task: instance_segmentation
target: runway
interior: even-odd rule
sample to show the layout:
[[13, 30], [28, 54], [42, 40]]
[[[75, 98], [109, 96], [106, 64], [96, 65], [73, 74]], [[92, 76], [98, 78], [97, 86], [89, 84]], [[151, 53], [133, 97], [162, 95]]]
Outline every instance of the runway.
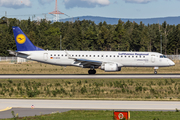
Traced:
[[[125, 110], [129, 110], [134, 111], [134, 110], [143, 111], [175, 111], [176, 107], [178, 109], [180, 109], [180, 102], [164, 101], [112, 101], [92, 100], [31, 100], [11, 99], [0, 99], [0, 110], [3, 109], [5, 109], [7, 107], [13, 107], [13, 109], [11, 110], [0, 112], [0, 116], [8, 117], [12, 117], [12, 114], [8, 111], [11, 111], [14, 109], [16, 110], [15, 112], [19, 114], [20, 118], [21, 117], [24, 115], [29, 116], [37, 115], [40, 113], [45, 114], [50, 114], [47, 112], [54, 112], [58, 111], [61, 112], [71, 110], [117, 110], [121, 110], [121, 111]], [[35, 107], [32, 111], [31, 107], [33, 104]]]
[[8, 74], [10, 75], [0, 75], [0, 79], [120, 79], [127, 78], [131, 79], [136, 78], [142, 78], [140, 79], [147, 78], [151, 78], [149, 79], [158, 78], [180, 78], [180, 74], [156, 74], [158, 75], [152, 74], [107, 74], [87, 75], [81, 74], [83, 75], [65, 74], [67, 75], [61, 74], [48, 74], [50, 75], [45, 74], [41, 75], [43, 74], [34, 74], [30, 75], [32, 74], [27, 75], [23, 74], [22, 75], [18, 74], [16, 75], [12, 75]]

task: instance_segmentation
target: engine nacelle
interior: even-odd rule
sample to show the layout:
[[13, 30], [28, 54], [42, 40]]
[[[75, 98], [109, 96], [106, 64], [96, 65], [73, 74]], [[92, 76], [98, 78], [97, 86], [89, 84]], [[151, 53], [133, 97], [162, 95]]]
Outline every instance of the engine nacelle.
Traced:
[[112, 63], [113, 64], [109, 63], [106, 63], [108, 64], [103, 64], [105, 65], [101, 66], [101, 70], [102, 69], [106, 72], [110, 72], [121, 71], [121, 67], [118, 67], [118, 64]]

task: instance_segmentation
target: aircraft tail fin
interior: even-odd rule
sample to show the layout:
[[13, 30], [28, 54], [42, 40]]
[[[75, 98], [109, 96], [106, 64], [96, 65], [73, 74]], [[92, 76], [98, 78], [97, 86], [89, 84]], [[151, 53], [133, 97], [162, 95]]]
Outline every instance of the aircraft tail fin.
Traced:
[[42, 51], [43, 49], [37, 47], [33, 45], [33, 44], [29, 39], [23, 32], [19, 27], [12, 27], [14, 35], [15, 41], [16, 43], [17, 51]]

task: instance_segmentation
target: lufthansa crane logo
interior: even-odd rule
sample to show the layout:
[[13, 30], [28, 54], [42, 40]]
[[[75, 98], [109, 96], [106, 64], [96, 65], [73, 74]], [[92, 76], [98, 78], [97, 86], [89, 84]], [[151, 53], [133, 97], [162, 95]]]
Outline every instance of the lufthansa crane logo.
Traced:
[[25, 43], [26, 39], [25, 35], [21, 34], [20, 34], [16, 37], [16, 41], [20, 44], [21, 44]]
[[125, 116], [121, 113], [118, 115], [119, 119], [123, 119], [124, 117]]

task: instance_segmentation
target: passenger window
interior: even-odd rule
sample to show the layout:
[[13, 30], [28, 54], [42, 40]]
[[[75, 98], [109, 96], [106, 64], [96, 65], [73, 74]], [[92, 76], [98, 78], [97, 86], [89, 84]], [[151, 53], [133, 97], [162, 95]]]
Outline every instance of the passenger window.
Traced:
[[119, 56], [120, 55], [116, 56], [119, 57]]
[[95, 55], [94, 56], [95, 58]]
[[126, 57], [126, 56], [125, 55], [125, 57]]
[[111, 55], [110, 56], [111, 58]]
[[68, 54], [64, 55], [67, 56], [67, 55]]
[[99, 58], [99, 55], [98, 56]]
[[80, 58], [80, 55], [79, 56]]
[[137, 55], [136, 58], [138, 57]]
[[162, 54], [161, 56], [160, 54], [160, 58], [163, 58]]
[[60, 56], [59, 53], [58, 56]]
[[144, 58], [146, 57], [144, 56], [143, 56]]
[[139, 56], [140, 58], [142, 57], [140, 56]]
[[108, 55], [105, 56], [108, 57]]
[[103, 58], [103, 55], [102, 56]]
[[76, 56], [77, 58], [77, 55]]
[[88, 55], [85, 56], [88, 57]]
[[123, 57], [122, 55], [121, 57]]
[[71, 56], [74, 57], [74, 55]]
[[56, 56], [56, 54], [53, 55]]
[[62, 56], [63, 58], [63, 53]]
[[129, 58], [131, 57], [129, 56], [128, 56]]
[[134, 58], [134, 56], [131, 57]]
[[91, 55], [88, 56], [91, 57]]
[[51, 55], [52, 57], [52, 54]]
[[84, 55], [81, 56], [84, 57]]

